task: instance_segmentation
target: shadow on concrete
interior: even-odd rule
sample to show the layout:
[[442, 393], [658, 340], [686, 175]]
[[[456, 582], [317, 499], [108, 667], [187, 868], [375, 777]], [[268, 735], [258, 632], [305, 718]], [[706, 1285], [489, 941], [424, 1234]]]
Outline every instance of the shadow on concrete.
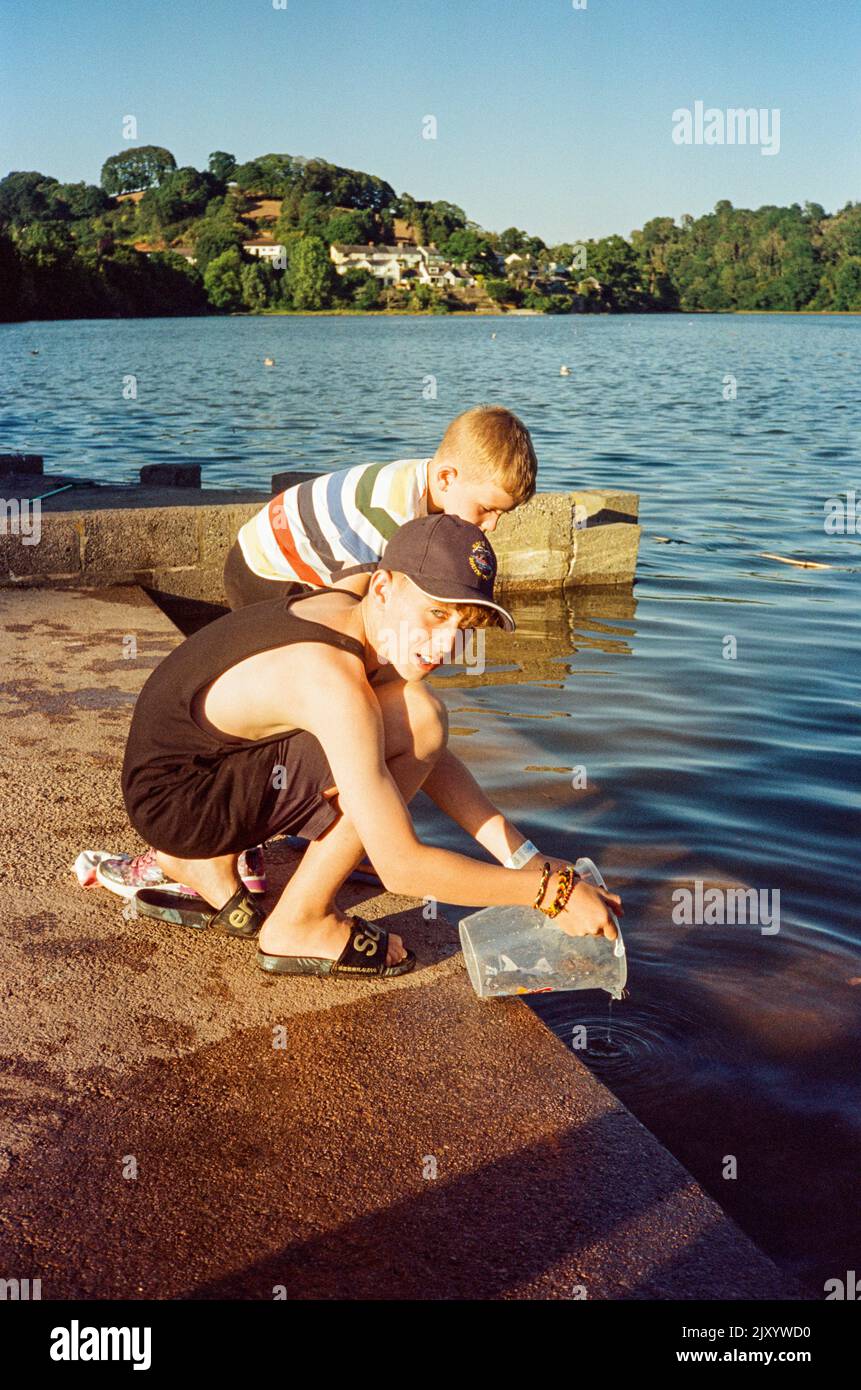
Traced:
[[231, 610], [225, 605], [187, 597], [140, 585], [144, 592], [181, 632], [186, 638]]
[[63, 1093], [52, 1065], [27, 1062], [26, 1078], [47, 1109], [26, 1161], [18, 1157], [6, 1175], [0, 1265], [10, 1276], [43, 1278], [43, 1298], [271, 1299], [276, 1285], [291, 1299], [385, 1299], [571, 1298], [581, 1284], [590, 1298], [786, 1298], [786, 1286], [777, 1272], [699, 1192], [684, 1169], [622, 1108], [615, 1105], [516, 1002], [489, 1010], [477, 1004], [456, 973], [419, 987], [407, 980], [364, 999], [304, 1013], [284, 1016], [279, 1048], [270, 1027], [247, 1028], [183, 1054], [151, 1059], [125, 1074], [105, 1065], [79, 1072], [73, 1094]]

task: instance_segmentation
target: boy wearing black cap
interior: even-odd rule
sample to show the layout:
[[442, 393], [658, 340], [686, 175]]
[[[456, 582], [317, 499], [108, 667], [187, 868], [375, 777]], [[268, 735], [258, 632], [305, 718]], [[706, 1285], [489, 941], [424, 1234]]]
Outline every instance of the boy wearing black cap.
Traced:
[[[480, 528], [445, 513], [409, 522], [393, 537], [362, 598], [336, 589], [263, 602], [217, 620], [178, 646], [149, 677], [135, 707], [123, 768], [123, 793], [131, 822], [155, 849], [164, 873], [197, 891], [197, 899], [152, 889], [138, 891], [135, 906], [146, 915], [253, 936], [260, 930], [258, 965], [278, 974], [401, 975], [416, 964], [400, 937], [340, 911], [334, 896], [367, 850], [387, 890], [472, 906], [537, 905], [570, 934], [616, 934], [607, 906], [620, 910], [619, 899], [579, 881], [563, 862], [545, 859], [486, 797], [463, 764], [447, 748], [445, 707], [422, 680], [451, 653], [459, 629], [494, 624], [513, 630], [511, 614], [493, 598], [497, 558]], [[311, 843], [273, 910], [266, 919], [237, 878], [237, 857], [243, 847], [280, 833], [303, 834]], [[420, 788], [506, 868], [420, 843], [406, 806]]]

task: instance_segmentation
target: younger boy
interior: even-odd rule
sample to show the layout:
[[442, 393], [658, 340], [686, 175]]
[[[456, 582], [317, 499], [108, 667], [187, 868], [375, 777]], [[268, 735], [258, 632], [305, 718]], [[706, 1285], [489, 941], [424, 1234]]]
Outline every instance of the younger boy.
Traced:
[[225, 563], [224, 583], [228, 604], [234, 609], [265, 599], [323, 587], [345, 588], [361, 597], [367, 590], [370, 572], [383, 555], [388, 542], [401, 525], [420, 516], [445, 513], [473, 523], [486, 533], [493, 532], [500, 515], [528, 500], [535, 492], [537, 463], [529, 432], [519, 418], [500, 405], [481, 405], [462, 413], [450, 423], [435, 454], [430, 458], [359, 465], [302, 482], [276, 496], [242, 527]]
[[[134, 901], [143, 914], [259, 938], [258, 966], [278, 974], [401, 975], [416, 963], [400, 938], [337, 908], [335, 894], [367, 848], [387, 890], [466, 905], [535, 905], [571, 935], [616, 934], [608, 908], [621, 909], [619, 899], [578, 880], [562, 861], [545, 860], [488, 799], [464, 765], [448, 750], [445, 706], [423, 680], [452, 651], [458, 629], [495, 623], [513, 629], [512, 617], [492, 596], [497, 560], [481, 529], [451, 515], [415, 519], [401, 529], [372, 575], [364, 598], [333, 590], [260, 603], [212, 622], [172, 651], [147, 680], [136, 703], [123, 766], [123, 794], [132, 824], [155, 848], [164, 873], [191, 886], [201, 897], [185, 898], [156, 889], [141, 890]], [[242, 847], [281, 832], [302, 833], [311, 843], [268, 918], [237, 878], [237, 856]], [[499, 867], [419, 842], [407, 806], [419, 788], [501, 863]]]

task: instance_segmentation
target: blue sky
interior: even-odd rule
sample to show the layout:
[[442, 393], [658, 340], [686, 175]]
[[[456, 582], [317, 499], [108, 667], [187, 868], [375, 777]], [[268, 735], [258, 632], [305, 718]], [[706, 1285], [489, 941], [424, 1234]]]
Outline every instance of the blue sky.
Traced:
[[[861, 2], [848, 0], [588, 0], [585, 11], [561, 0], [289, 0], [282, 11], [269, 0], [93, 0], [0, 0], [0, 172], [34, 168], [62, 179], [97, 181], [104, 158], [130, 146], [121, 136], [124, 115], [137, 117], [139, 142], [165, 145], [180, 163], [204, 167], [210, 151], [224, 148], [242, 160], [271, 151], [317, 156], [385, 177], [398, 192], [453, 201], [487, 229], [520, 226], [550, 242], [629, 232], [653, 215], [701, 214], [723, 197], [743, 207], [817, 200], [830, 212], [861, 193]], [[751, 146], [677, 146], [672, 139], [672, 112], [701, 100], [708, 106], [780, 108], [780, 153], [772, 157]], [[437, 140], [422, 139], [422, 119], [429, 114], [438, 122]]]

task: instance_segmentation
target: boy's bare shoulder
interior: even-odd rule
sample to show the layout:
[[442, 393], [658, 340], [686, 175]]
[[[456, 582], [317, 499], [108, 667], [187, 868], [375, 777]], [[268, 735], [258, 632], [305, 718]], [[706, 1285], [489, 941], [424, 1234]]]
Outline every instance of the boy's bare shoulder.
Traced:
[[[327, 591], [301, 600], [292, 606], [293, 615], [308, 623], [308, 640], [304, 643], [294, 629], [289, 643], [275, 651], [273, 655], [292, 686], [306, 682], [318, 671], [338, 672], [347, 685], [367, 686], [367, 676], [361, 654], [362, 643], [356, 621], [356, 598], [348, 593]], [[358, 648], [337, 645], [337, 637], [351, 638]], [[330, 643], [320, 636], [320, 628], [327, 628], [336, 640]]]

